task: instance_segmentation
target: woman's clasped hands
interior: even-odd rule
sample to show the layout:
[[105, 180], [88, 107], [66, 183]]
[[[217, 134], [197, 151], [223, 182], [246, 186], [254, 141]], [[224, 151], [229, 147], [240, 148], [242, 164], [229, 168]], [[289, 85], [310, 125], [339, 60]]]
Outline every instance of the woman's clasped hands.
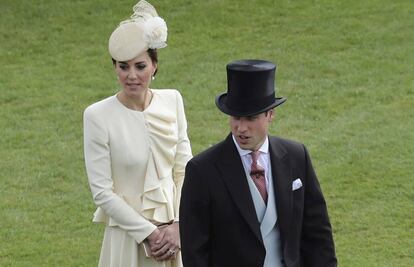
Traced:
[[147, 237], [148, 243], [150, 247], [151, 252], [151, 256], [155, 258], [158, 262], [159, 261], [173, 260], [180, 249], [179, 222], [175, 222], [168, 225], [164, 225], [160, 226]]

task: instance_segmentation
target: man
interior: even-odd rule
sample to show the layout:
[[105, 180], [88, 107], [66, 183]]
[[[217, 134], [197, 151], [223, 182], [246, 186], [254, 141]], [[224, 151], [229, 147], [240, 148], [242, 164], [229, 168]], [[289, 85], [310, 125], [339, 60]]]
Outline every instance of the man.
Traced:
[[268, 127], [274, 117], [274, 108], [285, 102], [286, 98], [275, 98], [274, 81], [276, 66], [270, 62], [259, 60], [242, 60], [227, 64], [228, 90], [216, 98], [216, 104], [219, 109], [230, 116], [231, 133], [225, 140], [203, 152], [188, 162], [182, 193], [180, 212], [180, 222], [183, 263], [185, 267], [202, 267], [206, 266], [225, 267], [301, 267], [328, 267], [337, 265], [331, 227], [328, 216], [326, 204], [306, 149], [302, 144], [268, 135]]

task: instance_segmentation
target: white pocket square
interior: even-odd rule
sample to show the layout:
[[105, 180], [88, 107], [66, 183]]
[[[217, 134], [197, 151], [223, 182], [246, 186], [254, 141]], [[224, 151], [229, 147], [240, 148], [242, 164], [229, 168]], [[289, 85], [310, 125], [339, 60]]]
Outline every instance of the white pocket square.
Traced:
[[294, 191], [300, 189], [302, 187], [302, 183], [300, 178], [298, 178], [292, 182], [292, 191]]

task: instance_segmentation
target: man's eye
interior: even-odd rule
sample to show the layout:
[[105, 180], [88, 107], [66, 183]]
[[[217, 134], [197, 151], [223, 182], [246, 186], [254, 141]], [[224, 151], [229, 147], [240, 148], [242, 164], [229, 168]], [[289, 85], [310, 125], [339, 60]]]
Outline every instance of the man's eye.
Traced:
[[249, 121], [253, 121], [257, 119], [259, 117], [255, 116], [249, 116], [248, 119]]

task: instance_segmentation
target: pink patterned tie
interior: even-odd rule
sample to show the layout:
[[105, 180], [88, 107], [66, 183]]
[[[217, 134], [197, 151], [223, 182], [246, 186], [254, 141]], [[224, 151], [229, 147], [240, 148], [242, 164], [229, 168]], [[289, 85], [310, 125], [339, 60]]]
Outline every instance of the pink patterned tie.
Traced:
[[267, 201], [267, 194], [265, 177], [265, 173], [263, 168], [257, 164], [257, 160], [260, 153], [259, 151], [255, 151], [250, 153], [252, 160], [251, 170], [250, 174], [255, 184], [265, 203], [266, 205]]

